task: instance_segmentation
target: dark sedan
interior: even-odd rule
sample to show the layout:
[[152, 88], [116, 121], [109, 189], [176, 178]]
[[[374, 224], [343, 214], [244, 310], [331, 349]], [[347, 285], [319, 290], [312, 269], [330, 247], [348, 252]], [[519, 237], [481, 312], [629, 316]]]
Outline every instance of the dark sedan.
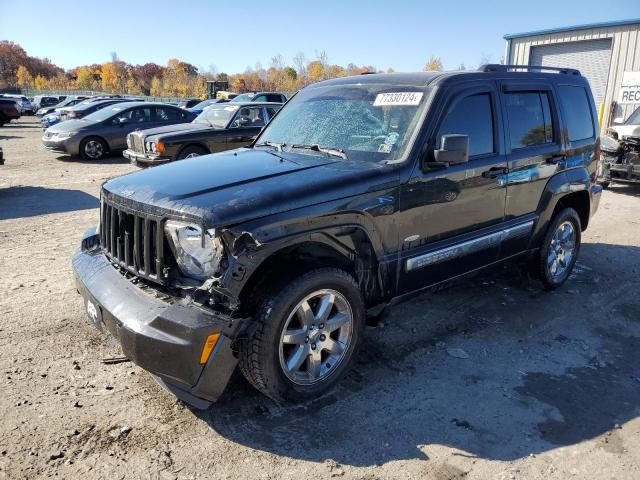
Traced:
[[194, 119], [194, 114], [170, 105], [146, 102], [125, 102], [113, 104], [84, 117], [78, 120], [68, 120], [55, 125], [46, 130], [42, 139], [45, 148], [52, 151], [74, 155], [81, 154], [85, 159], [98, 160], [105, 156], [109, 152], [125, 149], [127, 134], [133, 131], [173, 124], [189, 122]]
[[276, 103], [261, 103], [248, 102], [244, 103], [229, 103], [215, 104], [208, 107], [190, 124], [171, 125], [133, 132], [127, 136], [127, 149], [123, 153], [132, 163], [142, 165], [151, 165], [234, 149], [250, 144], [266, 124], [283, 105]]
[[126, 102], [140, 101], [139, 99], [119, 98], [97, 97], [83, 100], [83, 101], [73, 106], [68, 107], [64, 107], [59, 110], [61, 116], [60, 120], [63, 121], [69, 119], [80, 119], [110, 105]]

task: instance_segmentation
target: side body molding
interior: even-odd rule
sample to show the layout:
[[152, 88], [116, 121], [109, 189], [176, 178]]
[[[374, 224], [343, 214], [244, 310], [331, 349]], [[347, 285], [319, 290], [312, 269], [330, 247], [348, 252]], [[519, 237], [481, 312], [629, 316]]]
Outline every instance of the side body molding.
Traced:
[[408, 259], [405, 267], [407, 271], [411, 271], [457, 258], [481, 251], [504, 242], [504, 241], [529, 235], [533, 228], [534, 223], [533, 219], [521, 224], [506, 228], [499, 231], [457, 244], [430, 252]]

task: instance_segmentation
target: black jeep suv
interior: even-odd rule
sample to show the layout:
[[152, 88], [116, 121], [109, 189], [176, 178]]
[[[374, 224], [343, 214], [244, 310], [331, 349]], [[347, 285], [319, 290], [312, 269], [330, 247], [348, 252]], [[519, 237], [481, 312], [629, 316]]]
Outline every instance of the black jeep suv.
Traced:
[[237, 364], [255, 388], [278, 401], [315, 398], [336, 382], [353, 363], [367, 315], [376, 316], [386, 307], [437, 284], [506, 260], [529, 260], [547, 289], [557, 288], [569, 277], [579, 252], [581, 237], [599, 203], [601, 188], [594, 182], [599, 153], [597, 115], [588, 83], [577, 70], [488, 65], [478, 71], [367, 75], [323, 81], [304, 88], [275, 116], [250, 147], [189, 159], [109, 180], [102, 186], [99, 228], [87, 231], [73, 260], [77, 284], [91, 320], [117, 338], [125, 354], [183, 400], [202, 409], [220, 396]]

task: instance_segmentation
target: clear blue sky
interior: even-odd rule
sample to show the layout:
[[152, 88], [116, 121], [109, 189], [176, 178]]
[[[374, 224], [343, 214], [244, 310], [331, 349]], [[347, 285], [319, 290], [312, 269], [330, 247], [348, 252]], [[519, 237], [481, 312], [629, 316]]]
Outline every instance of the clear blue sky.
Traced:
[[457, 68], [462, 62], [469, 68], [476, 67], [484, 56], [497, 63], [504, 54], [503, 34], [579, 24], [640, 17], [640, 0], [597, 1], [593, 0], [508, 0], [482, 1], [356, 0], [300, 2], [289, 0], [216, 2], [212, 1], [86, 0], [80, 1], [0, 0], [0, 40], [17, 41], [31, 56], [46, 57], [64, 68], [109, 61], [111, 52], [116, 52], [121, 59], [133, 64], [152, 62], [164, 65], [169, 58], [178, 58], [207, 71], [212, 64], [226, 73], [237, 73], [260, 62], [267, 67], [272, 56], [281, 53], [288, 64], [300, 50], [311, 60], [318, 51], [326, 51], [330, 63], [372, 65], [379, 69], [393, 68], [398, 71], [419, 71], [431, 55], [441, 57], [445, 68]]

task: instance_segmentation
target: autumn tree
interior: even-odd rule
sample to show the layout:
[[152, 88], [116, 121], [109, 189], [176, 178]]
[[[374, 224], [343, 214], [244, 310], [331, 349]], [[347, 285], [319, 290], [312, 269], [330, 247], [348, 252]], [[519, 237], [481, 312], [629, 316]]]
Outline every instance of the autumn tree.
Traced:
[[162, 94], [162, 83], [159, 77], [153, 77], [151, 82], [150, 91], [150, 95], [153, 96], [161, 96]]
[[320, 61], [316, 60], [308, 63], [306, 70], [307, 70], [307, 75], [308, 81], [312, 83], [324, 80], [325, 76], [325, 72], [324, 65]]
[[48, 88], [48, 82], [46, 78], [41, 75], [37, 75], [34, 81], [34, 86], [36, 89], [43, 90]]
[[86, 66], [82, 66], [77, 68], [75, 74], [75, 78], [76, 88], [83, 90], [94, 90], [99, 88], [99, 84], [97, 79], [100, 78], [99, 73], [95, 73], [90, 67]]
[[22, 88], [29, 88], [33, 87], [34, 83], [34, 79], [32, 75], [26, 67], [20, 65], [16, 71], [16, 75], [17, 85]]
[[432, 56], [429, 59], [426, 63], [423, 69], [425, 71], [441, 71], [443, 70], [443, 66], [442, 62], [440, 58]]

